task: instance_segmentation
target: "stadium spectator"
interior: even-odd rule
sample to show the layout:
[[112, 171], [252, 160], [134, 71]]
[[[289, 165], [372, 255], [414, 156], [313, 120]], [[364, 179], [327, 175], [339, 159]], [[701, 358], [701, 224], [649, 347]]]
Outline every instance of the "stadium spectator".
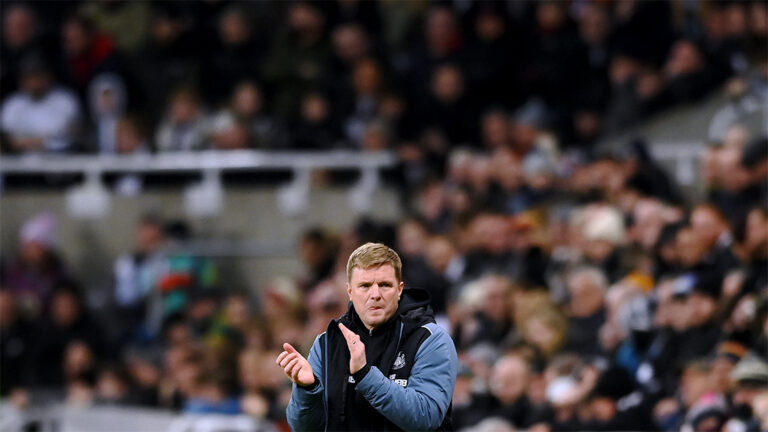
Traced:
[[277, 341], [286, 339], [290, 343], [301, 343], [303, 332], [302, 319], [305, 307], [300, 289], [294, 281], [288, 278], [275, 278], [262, 289], [261, 312], [273, 344], [270, 348], [280, 348]]
[[534, 412], [533, 408], [526, 394], [526, 388], [530, 380], [530, 365], [521, 355], [506, 355], [498, 360], [494, 365], [493, 371], [490, 382], [490, 386], [493, 398], [489, 412], [484, 415], [488, 417], [502, 417], [515, 427], [523, 428], [529, 425], [529, 420]]
[[133, 390], [130, 379], [126, 371], [120, 365], [108, 365], [100, 368], [96, 378], [94, 403], [98, 405], [110, 405], [114, 406], [127, 405], [138, 405], [139, 401], [137, 395]]
[[409, 103], [413, 104], [422, 98], [427, 96], [430, 81], [437, 67], [450, 62], [458, 63], [462, 59], [464, 40], [455, 13], [451, 8], [440, 5], [434, 5], [427, 10], [424, 19], [423, 39], [419, 43], [408, 55], [398, 71], [407, 86], [407, 93], [412, 96]]
[[422, 130], [434, 130], [447, 138], [450, 143], [459, 144], [469, 142], [475, 138], [474, 130], [477, 120], [471, 101], [468, 96], [463, 73], [456, 64], [446, 64], [435, 68], [430, 77], [429, 95], [425, 102], [416, 108], [420, 114], [417, 123], [421, 125]]
[[469, 88], [473, 89], [479, 100], [483, 100], [487, 105], [500, 104], [505, 104], [513, 106], [519, 103], [521, 90], [518, 85], [520, 78], [520, 67], [515, 63], [523, 57], [522, 48], [520, 42], [520, 33], [515, 27], [510, 25], [510, 21], [506, 15], [503, 6], [491, 2], [475, 3], [468, 15], [472, 20], [471, 40], [468, 44], [465, 65], [466, 76]]
[[0, 370], [4, 378], [0, 383], [0, 395], [6, 397], [13, 391], [28, 387], [32, 382], [32, 369], [30, 365], [34, 364], [35, 346], [35, 333], [34, 322], [25, 318], [19, 311], [14, 294], [3, 288], [0, 292], [0, 344], [2, 348], [0, 355]]
[[332, 116], [330, 103], [326, 96], [320, 92], [311, 92], [303, 96], [301, 103], [301, 112], [300, 117], [291, 129], [293, 132], [292, 148], [306, 150], [327, 150], [335, 147], [339, 139], [340, 135], [337, 124]]
[[114, 303], [116, 310], [118, 328], [114, 329], [118, 340], [124, 343], [139, 339], [142, 325], [147, 313], [147, 298], [152, 296], [154, 287], [163, 270], [163, 262], [165, 255], [163, 248], [166, 238], [161, 221], [156, 215], [145, 215], [136, 226], [136, 246], [133, 252], [121, 255], [116, 259], [113, 267], [114, 289]]
[[18, 256], [11, 262], [5, 264], [2, 274], [2, 286], [13, 294], [21, 315], [34, 320], [42, 317], [43, 312], [48, 308], [53, 291], [61, 283], [68, 279], [68, 271], [57, 251], [57, 242], [56, 219], [53, 214], [46, 212], [41, 212], [28, 219], [24, 224], [19, 234]]
[[403, 263], [408, 265], [404, 267], [403, 274], [403, 279], [405, 283], [414, 286], [424, 286], [427, 282], [429, 276], [427, 271], [425, 258], [427, 242], [429, 234], [427, 227], [418, 218], [412, 218], [401, 221], [397, 228], [396, 235], [396, 245]]
[[141, 84], [150, 126], [155, 127], [163, 115], [163, 110], [171, 92], [179, 85], [194, 86], [199, 74], [198, 60], [195, 53], [196, 46], [188, 16], [172, 3], [166, 2], [155, 6], [151, 19], [151, 33], [149, 38], [139, 49], [130, 65], [133, 73]]
[[96, 131], [95, 142], [100, 154], [113, 154], [118, 152], [117, 131], [119, 121], [126, 109], [126, 91], [122, 81], [119, 77], [111, 74], [102, 74], [95, 78], [89, 86], [88, 92], [89, 112]]
[[605, 321], [605, 311], [603, 302], [608, 286], [604, 273], [597, 268], [577, 268], [567, 277], [567, 284], [569, 293], [568, 314], [568, 338], [565, 349], [583, 356], [595, 355], [599, 352], [598, 339], [598, 331]]
[[[214, 145], [218, 148], [234, 148], [239, 146], [258, 149], [283, 149], [287, 144], [286, 132], [279, 122], [265, 113], [263, 96], [261, 88], [254, 81], [242, 81], [234, 89], [228, 106], [217, 113], [212, 120], [213, 137]], [[237, 141], [245, 138], [246, 142]], [[241, 136], [244, 132], [245, 136]]]
[[693, 209], [690, 218], [690, 223], [692, 231], [700, 243], [709, 253], [701, 259], [699, 278], [711, 281], [715, 289], [720, 286], [727, 272], [738, 265], [738, 259], [732, 250], [733, 238], [728, 222], [716, 207], [704, 204], [700, 204]]
[[448, 300], [454, 293], [454, 288], [463, 278], [464, 264], [450, 238], [445, 235], [435, 235], [428, 239], [424, 256], [430, 273], [429, 282], [423, 286], [430, 294], [432, 307], [435, 312], [437, 323], [443, 325], [444, 321]]
[[503, 109], [497, 108], [488, 111], [483, 114], [481, 118], [481, 138], [480, 142], [484, 151], [492, 152], [505, 149], [510, 145], [509, 128], [509, 120], [508, 115]]
[[197, 95], [189, 89], [180, 89], [173, 93], [168, 101], [166, 117], [157, 129], [156, 138], [156, 144], [158, 151], [182, 151], [201, 150], [208, 147], [207, 141], [210, 131], [209, 120], [204, 112]]
[[9, 5], [4, 10], [3, 16], [2, 43], [3, 61], [0, 67], [0, 100], [4, 100], [9, 95], [19, 89], [20, 73], [19, 68], [24, 58], [35, 52], [40, 51], [48, 55], [52, 52], [51, 41], [45, 38], [34, 10], [27, 5], [18, 3]]
[[273, 41], [263, 67], [263, 75], [270, 88], [274, 89], [274, 113], [285, 122], [299, 116], [300, 112], [304, 110], [302, 100], [305, 94], [320, 83], [323, 69], [327, 62], [330, 51], [326, 33], [326, 18], [320, 10], [319, 4], [303, 1], [290, 4], [287, 13], [285, 27]]
[[148, 154], [151, 148], [148, 142], [144, 123], [140, 118], [134, 115], [126, 115], [119, 119], [116, 126], [116, 153], [125, 155], [134, 154]]
[[299, 249], [299, 255], [307, 269], [307, 275], [306, 280], [302, 282], [303, 290], [306, 292], [312, 289], [319, 283], [333, 276], [334, 267], [339, 246], [337, 238], [331, 233], [326, 232], [320, 228], [312, 228], [304, 232], [300, 240]]
[[239, 357], [238, 364], [239, 382], [243, 389], [243, 393], [240, 403], [243, 411], [248, 414], [256, 418], [266, 418], [274, 402], [274, 395], [270, 392], [268, 387], [269, 375], [264, 373], [266, 364], [265, 356], [262, 352], [252, 349], [242, 351]]
[[353, 82], [352, 78], [354, 66], [367, 59], [373, 61], [379, 57], [378, 53], [374, 54], [374, 43], [369, 34], [359, 23], [352, 22], [340, 23], [331, 32], [332, 52], [325, 68], [324, 85], [335, 100], [339, 102], [339, 111], [346, 113], [352, 110], [356, 109], [352, 95], [353, 89]]
[[718, 83], [718, 78], [711, 69], [707, 68], [705, 56], [701, 49], [691, 40], [683, 39], [674, 43], [664, 68], [665, 82], [665, 93], [672, 103], [689, 102], [697, 100]]
[[345, 134], [350, 143], [357, 146], [362, 146], [367, 127], [376, 117], [384, 85], [382, 75], [381, 66], [374, 59], [365, 59], [357, 62], [353, 67], [351, 75], [351, 95], [345, 100], [336, 102], [342, 112], [346, 112], [344, 123]]
[[81, 15], [74, 15], [64, 22], [61, 29], [62, 57], [61, 73], [66, 83], [75, 89], [82, 102], [86, 100], [88, 87], [95, 77], [104, 73], [121, 73], [121, 68], [112, 38], [99, 32], [91, 20]]
[[51, 70], [40, 53], [33, 53], [23, 59], [19, 66], [20, 90], [4, 100], [0, 116], [2, 129], [8, 140], [8, 151], [19, 153], [62, 152], [71, 151], [77, 137], [79, 122], [81, 115], [79, 103], [73, 94], [64, 88], [56, 86]]
[[200, 74], [204, 78], [200, 80], [202, 95], [207, 104], [213, 108], [223, 103], [231, 95], [235, 85], [244, 80], [259, 79], [259, 66], [262, 62], [265, 48], [261, 46], [260, 41], [254, 33], [250, 23], [252, 22], [246, 10], [237, 8], [233, 6], [223, 11], [218, 17], [218, 43], [211, 53], [203, 57]]
[[566, 340], [567, 334], [567, 322], [562, 313], [551, 300], [547, 299], [543, 292], [534, 292], [526, 293], [521, 302], [520, 308], [515, 310], [516, 325], [520, 330], [520, 339], [535, 350], [536, 355], [544, 359], [551, 359], [559, 352]]
[[84, 304], [78, 288], [71, 285], [62, 285], [53, 292], [50, 305], [50, 313], [43, 320], [36, 336], [36, 354], [35, 363], [39, 368], [34, 380], [37, 386], [55, 390], [65, 384], [77, 384], [84, 380], [91, 387], [95, 382], [95, 359], [102, 359], [109, 354], [104, 335]]
[[766, 382], [768, 382], [768, 364], [763, 360], [751, 357], [745, 357], [739, 362], [731, 373], [732, 385], [732, 399], [734, 414], [737, 423], [741, 423], [745, 428], [756, 428], [762, 419], [756, 418], [755, 402], [758, 396], [766, 390]]
[[211, 149], [222, 150], [240, 150], [249, 148], [249, 135], [246, 125], [238, 122], [231, 122], [225, 118], [216, 125], [216, 119], [212, 120], [210, 140]]
[[115, 42], [116, 48], [129, 55], [134, 53], [145, 41], [148, 35], [151, 12], [151, 5], [143, 2], [119, 2], [111, 3], [87, 2], [79, 8], [79, 12], [93, 23], [94, 28], [109, 35]]

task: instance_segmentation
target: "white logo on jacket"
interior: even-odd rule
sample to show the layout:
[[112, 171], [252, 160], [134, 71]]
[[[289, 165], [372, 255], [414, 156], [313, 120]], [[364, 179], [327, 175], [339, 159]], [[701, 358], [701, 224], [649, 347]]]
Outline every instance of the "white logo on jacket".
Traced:
[[402, 386], [405, 387], [407, 386], [408, 380], [406, 379], [396, 379], [396, 374], [391, 374], [389, 377], [390, 380], [393, 381], [397, 384]]
[[405, 366], [406, 363], [404, 354], [401, 350], [398, 355], [393, 365], [393, 370], [396, 370], [401, 368]]

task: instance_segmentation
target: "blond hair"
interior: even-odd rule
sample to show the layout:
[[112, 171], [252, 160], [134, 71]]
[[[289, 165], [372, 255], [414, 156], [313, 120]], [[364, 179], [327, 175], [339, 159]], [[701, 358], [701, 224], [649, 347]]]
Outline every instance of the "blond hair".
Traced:
[[352, 252], [348, 260], [346, 268], [348, 281], [351, 281], [351, 276], [354, 268], [367, 269], [378, 267], [389, 263], [394, 269], [396, 278], [398, 282], [402, 281], [402, 263], [400, 257], [395, 251], [383, 244], [379, 243], [371, 243], [369, 242], [359, 247]]

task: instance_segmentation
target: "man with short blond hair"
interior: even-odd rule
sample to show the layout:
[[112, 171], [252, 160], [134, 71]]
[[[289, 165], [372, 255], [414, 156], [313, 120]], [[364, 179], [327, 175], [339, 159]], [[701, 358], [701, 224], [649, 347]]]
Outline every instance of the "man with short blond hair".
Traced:
[[329, 324], [327, 331], [317, 337], [307, 359], [286, 342], [276, 362], [293, 383], [293, 393], [287, 409], [287, 418], [292, 430], [451, 430], [450, 408], [458, 370], [458, 359], [452, 339], [443, 329], [436, 325], [428, 293], [419, 289], [403, 289], [401, 259], [395, 251], [380, 243], [366, 243], [351, 254], [347, 264], [347, 290], [350, 300], [349, 312]]

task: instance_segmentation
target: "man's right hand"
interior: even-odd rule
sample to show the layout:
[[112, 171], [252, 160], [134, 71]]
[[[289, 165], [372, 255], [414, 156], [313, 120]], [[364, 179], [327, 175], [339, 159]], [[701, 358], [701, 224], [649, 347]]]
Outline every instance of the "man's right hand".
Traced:
[[312, 368], [309, 362], [293, 347], [287, 343], [283, 344], [284, 351], [277, 357], [276, 362], [283, 370], [286, 375], [295, 383], [300, 386], [310, 386], [314, 384], [315, 380]]

